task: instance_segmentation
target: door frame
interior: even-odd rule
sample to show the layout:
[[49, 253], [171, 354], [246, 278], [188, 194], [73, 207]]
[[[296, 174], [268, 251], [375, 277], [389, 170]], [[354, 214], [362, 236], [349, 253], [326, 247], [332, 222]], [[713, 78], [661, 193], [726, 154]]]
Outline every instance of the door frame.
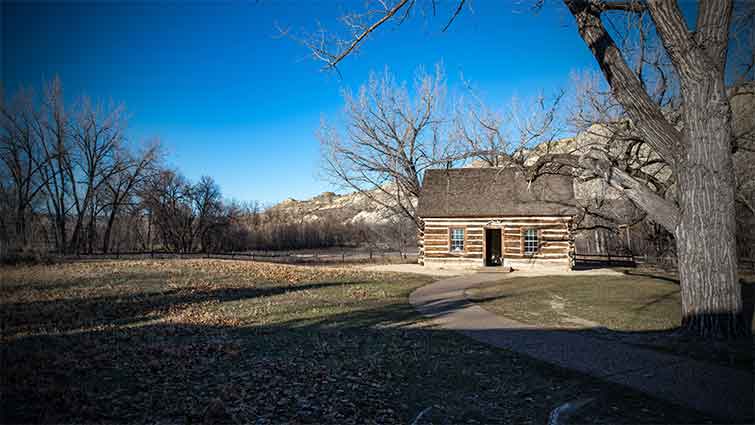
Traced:
[[[490, 226], [491, 227], [484, 227], [483, 244], [483, 266], [488, 267], [494, 267], [503, 265], [503, 228]], [[491, 241], [494, 237], [493, 232], [498, 231], [499, 249], [499, 255], [501, 259], [501, 264], [490, 264], [488, 260], [489, 260], [489, 249], [493, 248], [488, 245], [488, 235], [491, 234]]]

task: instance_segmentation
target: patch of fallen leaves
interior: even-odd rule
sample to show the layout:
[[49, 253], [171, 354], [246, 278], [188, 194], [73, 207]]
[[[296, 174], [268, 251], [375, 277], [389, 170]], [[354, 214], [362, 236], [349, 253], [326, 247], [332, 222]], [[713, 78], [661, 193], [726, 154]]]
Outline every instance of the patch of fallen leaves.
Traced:
[[163, 323], [169, 323], [196, 326], [211, 326], [220, 327], [224, 326], [229, 327], [239, 326], [241, 322], [238, 318], [217, 312], [221, 302], [216, 300], [212, 300], [190, 305], [187, 307], [173, 307], [167, 310], [164, 314]]
[[[8, 316], [4, 337], [11, 337], [30, 334], [68, 332], [78, 330], [95, 330], [117, 321], [122, 324], [148, 321], [163, 317], [173, 321], [184, 321], [188, 324], [230, 326], [239, 324], [232, 319], [210, 311], [229, 299], [257, 298], [286, 293], [287, 288], [298, 289], [291, 296], [316, 299], [318, 291], [307, 289], [299, 290], [301, 285], [376, 280], [381, 275], [347, 268], [300, 266], [253, 262], [204, 259], [184, 260], [151, 260], [95, 261], [34, 266], [4, 267], [0, 290], [3, 295], [0, 306], [15, 313]], [[350, 298], [363, 299], [366, 291], [351, 293]]]
[[[687, 422], [700, 418], [613, 387], [473, 342], [455, 333], [408, 325], [420, 319], [405, 302], [410, 291], [428, 281], [384, 281], [383, 276], [347, 269], [211, 260], [146, 260], [98, 262], [4, 269], [3, 290], [10, 294], [2, 302], [4, 379], [0, 407], [7, 422], [62, 423], [158, 422], [163, 423], [408, 423], [422, 410], [432, 406], [422, 423], [543, 423], [551, 408], [573, 398], [575, 392], [602, 397], [606, 405], [595, 410], [592, 418], [601, 422], [647, 422], [648, 417], [661, 422]], [[617, 414], [605, 406], [622, 408]], [[637, 406], [649, 408], [645, 415]]]

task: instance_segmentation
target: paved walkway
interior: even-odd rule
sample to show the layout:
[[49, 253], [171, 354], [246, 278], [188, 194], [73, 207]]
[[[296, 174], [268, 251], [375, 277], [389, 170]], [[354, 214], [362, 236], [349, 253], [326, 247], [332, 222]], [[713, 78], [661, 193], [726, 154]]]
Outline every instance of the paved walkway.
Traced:
[[753, 375], [745, 371], [723, 367], [566, 331], [544, 329], [518, 322], [489, 312], [467, 300], [463, 291], [478, 284], [502, 279], [500, 274], [479, 273], [442, 280], [418, 289], [410, 295], [410, 303], [424, 315], [434, 318], [434, 322], [444, 328], [461, 332], [479, 341], [527, 355], [559, 366], [595, 376], [604, 380], [624, 385], [665, 400], [692, 408], [730, 421], [753, 423]]

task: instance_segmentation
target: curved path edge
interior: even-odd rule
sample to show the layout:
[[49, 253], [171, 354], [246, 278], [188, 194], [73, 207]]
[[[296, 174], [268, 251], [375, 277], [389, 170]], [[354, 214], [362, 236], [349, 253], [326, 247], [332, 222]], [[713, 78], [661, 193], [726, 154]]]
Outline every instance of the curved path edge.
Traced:
[[479, 273], [440, 280], [420, 288], [410, 294], [409, 301], [417, 311], [433, 320], [433, 324], [442, 328], [460, 332], [478, 341], [526, 355], [562, 367], [591, 375], [600, 379], [626, 386], [658, 398], [701, 411], [723, 419], [745, 423], [753, 423], [753, 374], [746, 371], [724, 367], [567, 331], [541, 328], [496, 315], [469, 301], [465, 295], [465, 290], [481, 283], [500, 280], [504, 277], [498, 273]]

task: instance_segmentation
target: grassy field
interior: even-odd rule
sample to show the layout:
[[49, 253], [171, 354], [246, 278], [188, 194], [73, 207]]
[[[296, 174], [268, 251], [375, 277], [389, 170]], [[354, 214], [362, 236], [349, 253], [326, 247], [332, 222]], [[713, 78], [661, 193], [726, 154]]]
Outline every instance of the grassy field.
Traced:
[[418, 423], [544, 423], [551, 409], [565, 402], [584, 397], [594, 398], [574, 423], [701, 423], [711, 418], [636, 393], [515, 354], [480, 344], [455, 333], [433, 328], [412, 310], [406, 299], [411, 290], [431, 282], [427, 277], [365, 273], [354, 269], [291, 266], [214, 260], [92, 262], [2, 269], [2, 393], [0, 409], [1, 423], [167, 422], [172, 423], [410, 423], [421, 411], [430, 408]]
[[685, 336], [669, 333], [681, 324], [679, 284], [669, 274], [628, 271], [628, 274], [604, 275], [569, 275], [529, 277], [512, 277], [498, 282], [485, 284], [467, 291], [467, 297], [491, 311], [527, 323], [552, 328], [577, 329], [590, 329], [600, 336], [670, 352], [729, 366], [739, 367], [752, 370], [752, 341], [701, 343]]

